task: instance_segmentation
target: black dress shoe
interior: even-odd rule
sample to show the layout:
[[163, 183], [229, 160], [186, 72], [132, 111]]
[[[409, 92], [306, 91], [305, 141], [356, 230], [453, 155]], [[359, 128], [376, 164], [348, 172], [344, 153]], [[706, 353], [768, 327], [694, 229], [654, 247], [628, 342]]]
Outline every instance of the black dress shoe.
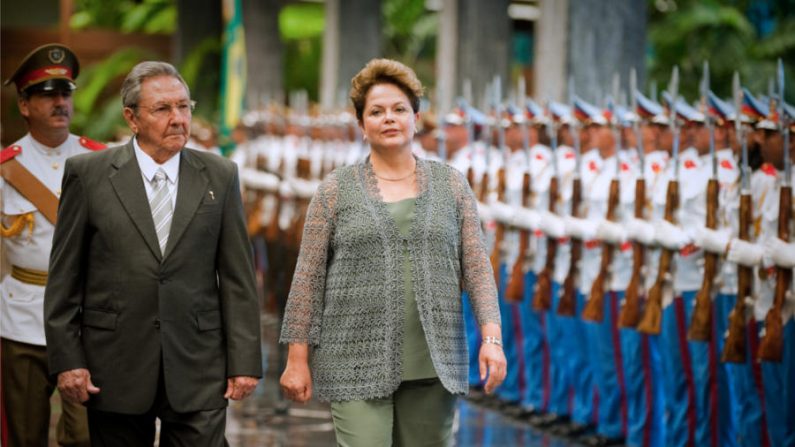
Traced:
[[503, 415], [514, 418], [519, 416], [523, 410], [521, 406], [519, 401], [502, 401], [498, 409]]
[[578, 441], [586, 446], [591, 447], [596, 447], [619, 446], [624, 445], [625, 438], [621, 437], [607, 437], [602, 435], [596, 434], [591, 435], [579, 438]]
[[556, 425], [568, 423], [570, 419], [568, 415], [557, 415], [552, 413], [548, 413], [543, 415], [529, 419], [529, 423], [535, 427], [541, 429], [546, 429]]
[[534, 408], [530, 408], [522, 407], [520, 413], [515, 417], [518, 419], [523, 421], [527, 421], [531, 418], [541, 416], [547, 413], [540, 410]]
[[580, 424], [573, 422], [566, 424], [562, 424], [555, 426], [550, 429], [551, 434], [572, 439], [581, 437], [593, 431], [594, 427], [592, 424]]

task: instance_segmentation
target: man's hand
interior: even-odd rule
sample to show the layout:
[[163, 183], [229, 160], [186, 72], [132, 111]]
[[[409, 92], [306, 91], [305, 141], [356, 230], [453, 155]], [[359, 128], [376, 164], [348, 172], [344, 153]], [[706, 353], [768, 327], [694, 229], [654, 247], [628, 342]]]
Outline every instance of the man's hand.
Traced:
[[259, 379], [255, 377], [243, 376], [235, 376], [227, 379], [227, 389], [224, 395], [224, 399], [241, 400], [249, 396], [257, 386]]
[[88, 400], [90, 394], [98, 394], [101, 390], [92, 383], [88, 369], [82, 368], [62, 372], [58, 374], [58, 381], [57, 385], [62, 398], [73, 403], [81, 403]]
[[286, 367], [280, 379], [280, 385], [285, 396], [289, 399], [299, 403], [305, 403], [312, 397], [312, 381], [309, 367], [307, 361], [292, 361], [288, 360]]

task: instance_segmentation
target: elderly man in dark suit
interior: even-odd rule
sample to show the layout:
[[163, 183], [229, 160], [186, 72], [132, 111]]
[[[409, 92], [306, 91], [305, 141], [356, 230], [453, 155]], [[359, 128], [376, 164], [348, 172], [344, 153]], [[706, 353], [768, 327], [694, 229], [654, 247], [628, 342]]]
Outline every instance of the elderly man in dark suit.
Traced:
[[235, 164], [214, 154], [185, 148], [193, 106], [187, 85], [173, 66], [160, 62], [144, 62], [134, 67], [121, 86], [124, 116], [135, 136], [126, 145], [67, 160], [45, 296], [45, 322], [50, 372], [58, 375], [58, 387], [64, 398], [86, 403], [93, 445], [152, 445], [155, 437], [155, 417], [161, 420], [160, 445], [223, 446], [227, 399], [243, 399], [252, 392], [261, 376], [260, 330], [251, 251], [247, 237]]

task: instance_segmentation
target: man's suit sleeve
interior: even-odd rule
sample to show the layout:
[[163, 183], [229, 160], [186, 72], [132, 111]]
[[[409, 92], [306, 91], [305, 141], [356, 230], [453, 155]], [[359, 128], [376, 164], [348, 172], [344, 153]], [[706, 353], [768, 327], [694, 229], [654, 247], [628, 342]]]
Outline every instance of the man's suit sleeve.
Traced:
[[85, 273], [86, 228], [88, 205], [84, 187], [74, 168], [73, 160], [66, 160], [62, 185], [62, 194], [59, 202], [57, 224], [54, 232], [47, 285], [45, 290], [44, 309], [45, 332], [50, 373], [55, 374], [68, 370], [86, 367], [86, 362], [80, 339], [81, 308], [83, 299], [83, 288]]
[[259, 303], [256, 292], [252, 249], [246, 227], [236, 165], [232, 165], [232, 175], [226, 192], [220, 240], [218, 246], [218, 277], [227, 348], [227, 376], [245, 376], [262, 377], [260, 333]]

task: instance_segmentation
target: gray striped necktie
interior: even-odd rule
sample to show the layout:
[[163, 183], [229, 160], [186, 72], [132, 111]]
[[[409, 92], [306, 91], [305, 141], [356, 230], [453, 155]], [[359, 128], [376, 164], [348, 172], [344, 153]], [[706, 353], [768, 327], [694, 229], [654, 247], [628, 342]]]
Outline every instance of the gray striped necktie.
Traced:
[[161, 253], [164, 255], [172, 220], [173, 207], [166, 174], [162, 168], [159, 168], [155, 174], [152, 181], [152, 196], [150, 202], [150, 206]]

